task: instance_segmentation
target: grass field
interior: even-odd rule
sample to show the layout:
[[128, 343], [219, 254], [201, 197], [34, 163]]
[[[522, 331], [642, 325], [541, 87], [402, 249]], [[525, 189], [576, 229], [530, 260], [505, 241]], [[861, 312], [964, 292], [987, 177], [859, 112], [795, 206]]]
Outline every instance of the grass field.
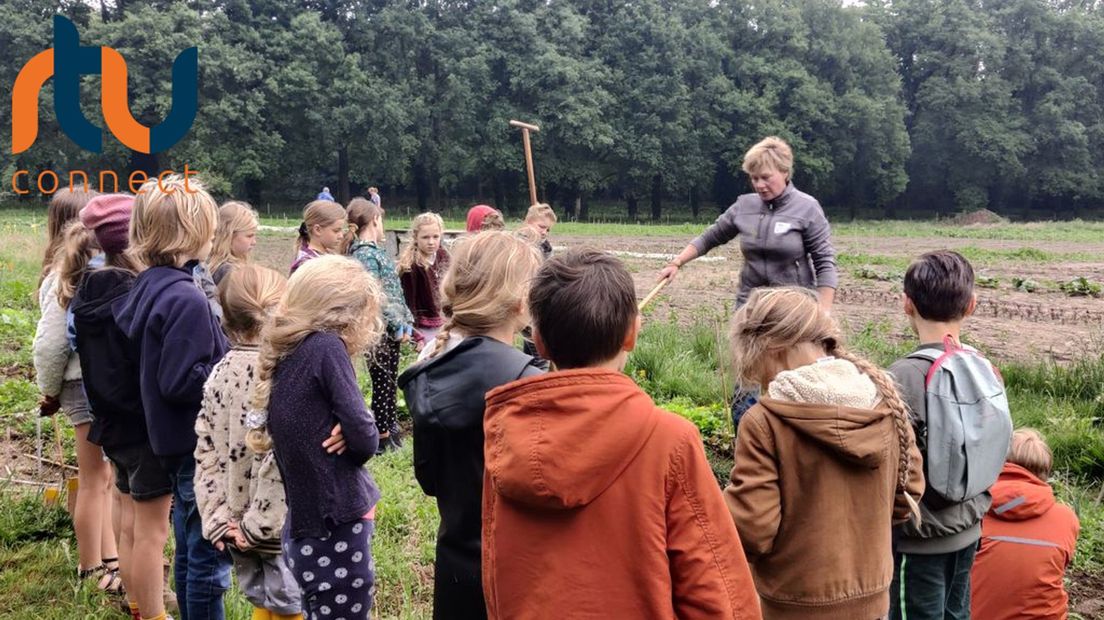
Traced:
[[[1058, 473], [1054, 484], [1063, 500], [1074, 506], [1083, 522], [1073, 580], [1076, 619], [1094, 617], [1092, 604], [1104, 594], [1077, 590], [1079, 584], [1095, 584], [1104, 571], [1104, 382], [1104, 359], [1094, 354], [1063, 363], [1028, 357], [1002, 358], [1001, 348], [987, 349], [1004, 372], [1016, 423], [1041, 429], [1054, 447]], [[626, 371], [663, 406], [693, 421], [701, 430], [718, 478], [726, 478], [731, 464], [731, 430], [724, 402], [733, 385], [724, 376], [728, 304], [714, 300], [730, 298], [736, 286], [728, 279], [703, 271], [698, 285], [719, 291], [719, 297], [697, 298], [697, 293], [666, 293], [647, 314], [644, 333]], [[72, 577], [76, 552], [68, 517], [61, 508], [43, 505], [40, 486], [0, 482], [0, 618], [120, 618], [101, 595], [79, 588]], [[0, 461], [9, 464], [4, 478], [30, 479], [53, 484], [62, 473], [49, 466], [38, 479], [35, 464], [20, 455], [33, 449], [35, 389], [29, 348], [37, 315], [34, 293], [43, 243], [43, 212], [0, 209], [0, 425]], [[871, 265], [903, 270], [907, 258], [872, 246], [890, 247], [966, 233], [966, 254], [976, 262], [1055, 271], [1094, 254], [1086, 244], [1104, 238], [1104, 225], [1087, 223], [954, 228], [922, 223], [870, 222], [835, 226], [845, 248], [839, 259], [843, 270]], [[430, 612], [433, 548], [437, 524], [436, 505], [422, 494], [413, 478], [409, 442], [405, 450], [370, 461], [370, 468], [383, 491], [374, 546], [380, 585], [377, 612], [383, 618], [426, 618]], [[626, 248], [677, 247], [702, 229], [702, 224], [561, 224], [555, 230], [565, 243], [617, 243]], [[909, 350], [913, 344], [900, 323], [843, 312], [851, 346], [884, 366]], [[263, 234], [258, 259], [284, 269], [287, 235]], [[233, 620], [249, 618], [249, 610], [236, 590], [227, 594], [228, 616]], [[627, 260], [640, 288], [656, 265], [654, 259]], [[62, 459], [73, 464], [71, 428], [60, 424]], [[57, 444], [52, 422], [42, 428], [48, 453], [54, 456]], [[1035, 250], [1033, 240], [1046, 241], [1055, 247]], [[294, 220], [271, 219], [272, 225], [295, 226]], [[1092, 329], [1086, 325], [1083, 338], [1089, 339]], [[396, 217], [388, 226], [402, 226]]]

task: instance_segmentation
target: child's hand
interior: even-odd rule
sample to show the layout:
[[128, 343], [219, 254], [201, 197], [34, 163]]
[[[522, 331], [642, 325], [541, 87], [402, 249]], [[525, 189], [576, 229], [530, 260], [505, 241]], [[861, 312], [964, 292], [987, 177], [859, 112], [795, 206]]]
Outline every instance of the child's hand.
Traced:
[[343, 436], [340, 423], [337, 423], [333, 429], [330, 437], [323, 442], [322, 446], [328, 454], [342, 454], [346, 448], [346, 443]]
[[218, 551], [222, 552], [226, 550], [228, 544], [235, 545], [235, 537], [238, 531], [238, 524], [231, 520], [228, 525], [228, 529], [227, 531], [220, 540], [214, 542], [213, 545]]
[[232, 536], [232, 544], [240, 551], [248, 551], [252, 546], [241, 531], [238, 529], [231, 530]]

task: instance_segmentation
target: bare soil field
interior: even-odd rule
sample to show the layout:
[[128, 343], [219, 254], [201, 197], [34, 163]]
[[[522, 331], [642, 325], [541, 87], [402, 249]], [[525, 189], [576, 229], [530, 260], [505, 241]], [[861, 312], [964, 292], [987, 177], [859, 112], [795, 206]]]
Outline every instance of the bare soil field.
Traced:
[[[1091, 297], [1071, 297], [1055, 289], [1030, 293], [1013, 290], [1011, 279], [1017, 277], [1049, 282], [1083, 276], [1094, 281], [1104, 280], [1104, 244], [1032, 243], [1031, 248], [1054, 254], [1099, 255], [1100, 261], [1056, 262], [1032, 262], [999, 259], [975, 266], [979, 274], [1000, 279], [1000, 289], [978, 289], [979, 305], [975, 316], [969, 323], [967, 338], [999, 361], [1038, 361], [1045, 359], [1062, 362], [1104, 352], [1104, 301]], [[686, 266], [656, 302], [655, 316], [676, 315], [679, 320], [691, 321], [723, 311], [734, 302], [742, 260], [735, 242], [713, 251], [709, 256], [725, 259], [707, 262], [698, 261]], [[911, 338], [903, 312], [900, 282], [857, 278], [853, 269], [842, 265], [834, 312], [851, 332], [874, 322], [889, 341]], [[1009, 252], [1025, 247], [1024, 242], [949, 239], [923, 239], [838, 237], [834, 241], [842, 259], [849, 255], [904, 261], [933, 249], [966, 247]], [[602, 239], [603, 249], [644, 254], [677, 254], [689, 240], [680, 238], [660, 239]], [[661, 258], [640, 258], [621, 254], [634, 273], [638, 294], [641, 298], [653, 287], [655, 274], [667, 262]], [[557, 245], [593, 243], [593, 238], [556, 238]]]
[[[903, 273], [903, 265], [921, 253], [936, 249], [968, 249], [995, 257], [974, 262], [978, 275], [1000, 279], [999, 289], [978, 288], [979, 303], [975, 316], [968, 324], [967, 339], [996, 360], [1034, 362], [1047, 359], [1060, 363], [1104, 352], [1104, 300], [1091, 297], [1071, 297], [1057, 289], [1054, 282], [1081, 276], [1096, 282], [1104, 282], [1104, 240], [1098, 243], [1032, 242], [999, 240], [836, 236], [834, 240], [840, 259], [840, 282], [834, 311], [850, 333], [874, 323], [890, 342], [912, 338], [903, 312], [900, 282], [857, 277], [865, 257], [872, 260], [871, 270]], [[652, 315], [688, 323], [727, 317], [735, 299], [742, 261], [736, 241], [710, 252], [709, 260], [690, 263], [654, 302]], [[605, 237], [553, 235], [554, 246], [563, 248], [589, 245], [617, 253], [633, 273], [640, 299], [654, 286], [657, 271], [690, 240], [683, 237]], [[269, 234], [261, 238], [256, 252], [259, 262], [284, 271], [293, 259], [293, 242], [288, 235]], [[1014, 290], [1011, 280], [1016, 277], [1038, 281], [1046, 289], [1031, 293]], [[1018, 251], [1039, 252], [1057, 259], [1019, 259]], [[902, 265], [897, 269], [881, 266], [888, 262]]]

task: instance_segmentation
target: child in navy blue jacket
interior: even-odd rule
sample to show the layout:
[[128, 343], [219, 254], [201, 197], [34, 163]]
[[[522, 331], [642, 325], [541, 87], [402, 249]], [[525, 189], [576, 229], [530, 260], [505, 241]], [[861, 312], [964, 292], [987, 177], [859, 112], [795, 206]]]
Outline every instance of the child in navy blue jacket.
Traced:
[[230, 558], [203, 538], [193, 485], [196, 439], [195, 424], [208, 374], [230, 346], [202, 291], [196, 285], [192, 274], [195, 263], [206, 259], [211, 250], [217, 219], [217, 204], [196, 180], [172, 176], [144, 184], [135, 201], [130, 232], [130, 254], [144, 269], [137, 278], [116, 322], [137, 349], [140, 393], [152, 448], [172, 481], [174, 534], [176, 542], [175, 580], [182, 618], [224, 619], [222, 594], [230, 586]]
[[[256, 453], [272, 449], [283, 480], [288, 509], [283, 536], [284, 556], [302, 591], [305, 618], [367, 618], [371, 607], [374, 576], [370, 544], [374, 526], [374, 509], [381, 494], [363, 464], [376, 453], [379, 437], [373, 414], [366, 408], [351, 359], [378, 341], [384, 332], [380, 309], [382, 298], [378, 282], [354, 260], [332, 255], [315, 258], [303, 264], [289, 280], [287, 294], [264, 331], [258, 365], [247, 443]], [[335, 432], [342, 436], [342, 450], [327, 449]]]

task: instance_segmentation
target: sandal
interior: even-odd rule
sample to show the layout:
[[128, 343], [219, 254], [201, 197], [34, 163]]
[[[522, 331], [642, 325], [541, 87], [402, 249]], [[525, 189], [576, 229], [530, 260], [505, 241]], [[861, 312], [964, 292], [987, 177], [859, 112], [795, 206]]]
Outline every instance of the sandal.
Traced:
[[125, 595], [125, 588], [121, 578], [118, 557], [112, 558], [102, 558], [102, 565], [105, 571], [96, 585], [98, 589], [112, 594]]
[[82, 582], [92, 577], [96, 577], [96, 588], [101, 591], [120, 595], [125, 594], [125, 592], [118, 568], [108, 568], [106, 565], [102, 564], [88, 569], [78, 569], [78, 577]]

